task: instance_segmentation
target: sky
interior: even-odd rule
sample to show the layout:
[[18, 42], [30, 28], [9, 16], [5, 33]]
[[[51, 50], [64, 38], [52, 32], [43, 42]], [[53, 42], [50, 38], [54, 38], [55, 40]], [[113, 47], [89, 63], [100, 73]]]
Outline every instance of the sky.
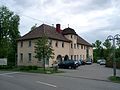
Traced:
[[32, 26], [36, 24], [39, 26], [44, 23], [52, 26], [56, 26], [56, 24], [61, 24], [61, 29], [67, 28], [69, 24], [69, 27], [74, 29], [78, 35], [85, 39], [86, 40], [91, 43], [93, 43], [97, 40], [104, 42], [107, 37], [107, 36], [112, 35], [120, 34], [120, 0], [0, 0], [0, 6], [2, 5], [7, 6], [10, 10], [14, 12], [20, 16], [20, 22], [19, 29], [20, 33], [22, 36], [29, 32]]

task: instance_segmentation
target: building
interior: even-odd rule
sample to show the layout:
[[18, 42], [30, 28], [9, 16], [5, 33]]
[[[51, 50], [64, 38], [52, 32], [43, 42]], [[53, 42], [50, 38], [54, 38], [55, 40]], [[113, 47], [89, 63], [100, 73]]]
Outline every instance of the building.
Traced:
[[38, 27], [33, 30], [30, 31], [30, 32], [23, 36], [18, 39], [17, 50], [18, 55], [17, 60], [18, 65], [33, 65], [42, 66], [42, 62], [38, 60], [38, 59], [33, 56], [35, 56], [34, 49], [35, 51], [34, 45], [35, 47], [35, 42], [36, 42], [38, 38], [43, 37], [44, 34], [48, 37], [51, 45], [54, 50], [54, 59], [51, 59], [45, 64], [51, 66], [54, 61], [61, 62], [59, 61], [65, 60], [69, 58], [69, 59], [78, 60], [83, 59], [81, 60], [86, 60], [88, 54], [89, 58], [93, 59], [93, 52], [92, 45], [90, 44], [82, 38], [76, 33], [74, 29], [68, 27], [63, 30], [60, 29], [60, 24], [57, 24], [55, 29], [55, 27], [44, 24], [42, 24], [42, 25]]

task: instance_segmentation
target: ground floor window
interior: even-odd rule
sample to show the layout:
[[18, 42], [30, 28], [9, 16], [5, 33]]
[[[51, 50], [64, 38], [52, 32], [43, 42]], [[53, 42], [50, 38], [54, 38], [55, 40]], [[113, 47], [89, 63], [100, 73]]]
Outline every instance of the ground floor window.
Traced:
[[23, 62], [23, 53], [20, 53], [20, 61]]
[[29, 61], [31, 61], [32, 55], [31, 53], [28, 53]]

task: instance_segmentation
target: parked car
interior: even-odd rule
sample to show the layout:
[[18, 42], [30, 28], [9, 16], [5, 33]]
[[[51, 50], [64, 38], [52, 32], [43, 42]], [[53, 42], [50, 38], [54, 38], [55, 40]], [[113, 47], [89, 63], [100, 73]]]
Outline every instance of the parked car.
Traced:
[[97, 60], [97, 64], [101, 64], [100, 63], [102, 59], [98, 59], [100, 60]]
[[61, 62], [58, 64], [58, 65], [59, 68], [70, 69], [68, 68], [75, 69], [79, 66], [78, 65], [77, 66], [73, 60], [66, 60]]
[[79, 60], [74, 60], [74, 64], [75, 62], [76, 66], [80, 66], [81, 65], [81, 61]]
[[90, 59], [89, 58], [86, 62], [87, 65], [91, 65], [92, 64], [92, 60]]
[[78, 60], [81, 62], [81, 65], [85, 65], [86, 62], [82, 60]]
[[104, 59], [102, 60], [101, 60], [99, 64], [101, 65], [105, 65], [106, 64], [106, 60]]

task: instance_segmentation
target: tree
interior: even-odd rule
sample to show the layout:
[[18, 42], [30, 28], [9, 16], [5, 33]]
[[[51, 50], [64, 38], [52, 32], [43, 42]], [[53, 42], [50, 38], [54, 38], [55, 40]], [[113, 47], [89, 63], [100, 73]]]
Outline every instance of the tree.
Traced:
[[18, 30], [19, 22], [20, 19], [19, 16], [15, 14], [6, 7], [5, 6], [1, 6], [3, 7], [0, 7], [0, 58], [7, 58], [8, 60], [8, 64], [14, 65], [15, 63], [15, 56], [17, 52], [17, 40], [16, 42], [17, 38], [21, 35], [20, 34]]
[[30, 30], [34, 30], [37, 26], [37, 24], [36, 24], [30, 28], [32, 29]]
[[49, 58], [54, 58], [53, 54], [54, 56], [53, 50], [48, 41], [48, 38], [44, 36], [39, 39], [38, 40], [35, 44], [35, 54], [36, 52], [35, 58], [38, 58], [38, 60], [42, 60], [44, 69], [45, 72], [45, 61], [51, 59]]
[[102, 57], [102, 48], [101, 43], [103, 43], [99, 40], [96, 40], [95, 43], [92, 44], [94, 48], [93, 52], [95, 63], [97, 59], [102, 58], [101, 55]]
[[112, 48], [111, 42], [109, 40], [105, 40], [105, 42], [103, 44], [104, 48], [105, 46], [104, 52], [104, 54], [106, 61], [109, 57], [110, 59], [110, 56]]

